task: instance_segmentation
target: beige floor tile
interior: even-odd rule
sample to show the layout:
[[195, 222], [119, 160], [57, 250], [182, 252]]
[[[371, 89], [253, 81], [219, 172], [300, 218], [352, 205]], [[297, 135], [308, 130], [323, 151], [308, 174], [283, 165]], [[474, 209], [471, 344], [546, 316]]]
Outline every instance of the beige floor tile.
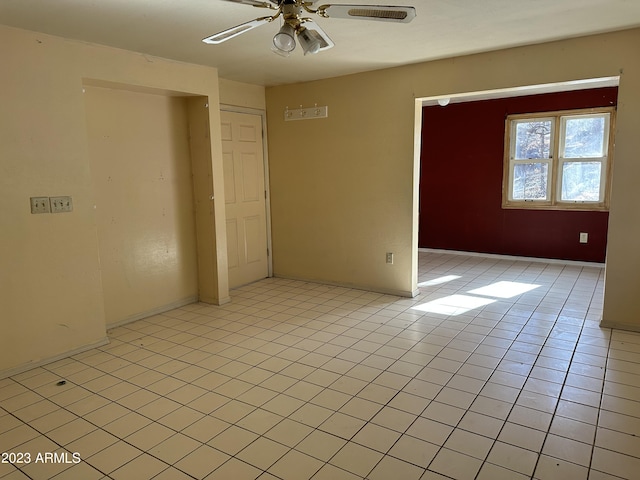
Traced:
[[66, 445], [84, 436], [90, 432], [97, 429], [97, 427], [89, 422], [81, 418], [78, 418], [56, 428], [49, 432], [47, 436], [61, 445]]
[[197, 422], [206, 415], [194, 409], [188, 407], [182, 406], [164, 416], [156, 421], [176, 431], [180, 431]]
[[313, 476], [313, 480], [360, 480], [363, 478], [345, 470], [330, 464], [326, 464], [321, 467], [319, 471]]
[[533, 451], [540, 451], [545, 440], [545, 433], [539, 430], [509, 422], [507, 422], [500, 433], [498, 440], [506, 443]]
[[591, 460], [592, 449], [591, 445], [576, 441], [571, 439], [549, 434], [546, 438], [542, 452], [547, 455], [581, 465], [588, 467]]
[[[516, 472], [490, 463], [484, 463], [479, 472], [475, 480], [529, 480], [531, 477]], [[551, 477], [555, 479], [559, 477]]]
[[167, 427], [155, 422], [153, 422], [126, 437], [125, 440], [129, 443], [144, 451], [148, 451], [153, 447], [164, 441], [175, 434], [175, 432]]
[[167, 469], [170, 466], [148, 454], [143, 454], [120, 467], [108, 475], [115, 480], [128, 480], [132, 479], [141, 480], [146, 480], [154, 478], [158, 474]]
[[425, 470], [417, 466], [389, 456], [385, 456], [375, 467], [369, 474], [367, 478], [370, 480], [386, 480], [392, 478], [400, 478], [404, 480], [417, 480], [421, 478]]
[[429, 419], [420, 416], [405, 433], [409, 435], [429, 442], [438, 445], [443, 445], [453, 430], [452, 426]]
[[[54, 476], [53, 479], [58, 480], [76, 480], [80, 479], [85, 480], [99, 480], [104, 478], [104, 474], [87, 463], [83, 461], [74, 465], [73, 465]], [[4, 476], [2, 480], [5, 480]]]
[[181, 407], [181, 404], [178, 403], [164, 397], [160, 397], [155, 400], [137, 409], [138, 413], [152, 420], [157, 421], [165, 416]]
[[[640, 335], [599, 328], [603, 269], [420, 252], [420, 298], [410, 299], [290, 280], [270, 279], [236, 289], [233, 303], [222, 306], [189, 305], [111, 330], [111, 344], [0, 381], [0, 450], [22, 444], [35, 448], [55, 448], [53, 441], [81, 454], [83, 463], [60, 471], [56, 478], [73, 478], [72, 471], [91, 479], [105, 476], [91, 467], [91, 458], [125, 477], [140, 468], [162, 480], [187, 478], [186, 467], [198, 478], [246, 477], [267, 480], [291, 476], [296, 465], [306, 465], [302, 477], [314, 474], [314, 479], [417, 478], [428, 480], [451, 477], [486, 480], [529, 478], [535, 468], [535, 478], [629, 478], [638, 468], [635, 436], [640, 426]], [[540, 284], [536, 290], [449, 318], [412, 308], [432, 300], [468, 293], [504, 281]], [[111, 464], [105, 456], [122, 447], [140, 455]], [[599, 428], [591, 472], [587, 471], [597, 424]], [[218, 452], [215, 467], [203, 459], [213, 451]], [[46, 474], [43, 466], [31, 466], [34, 477]], [[427, 283], [450, 275], [456, 279], [440, 284]], [[170, 466], [180, 461], [183, 471]], [[38, 429], [26, 427], [20, 417]]]
[[296, 450], [300, 451], [320, 460], [326, 462], [346, 444], [346, 440], [319, 430], [315, 430], [295, 446]]
[[338, 412], [336, 412], [318, 427], [319, 430], [332, 434], [345, 439], [349, 440], [364, 426], [366, 422], [357, 418]]
[[466, 455], [443, 448], [438, 453], [429, 466], [428, 470], [453, 478], [460, 480], [470, 480], [475, 478], [482, 465], [482, 461]]
[[232, 457], [207, 445], [202, 445], [177, 462], [174, 466], [179, 469], [198, 479], [203, 479], [221, 465]]
[[266, 437], [290, 447], [294, 447], [308, 435], [313, 431], [313, 428], [296, 421], [289, 419], [284, 419], [263, 435]]
[[592, 444], [594, 441], [596, 430], [595, 425], [581, 422], [564, 417], [558, 416], [554, 416], [549, 432], [553, 434], [586, 443]]
[[368, 474], [382, 458], [383, 454], [369, 448], [353, 443], [348, 443], [328, 462], [333, 465], [365, 478]]
[[136, 410], [143, 406], [148, 404], [161, 397], [159, 395], [149, 391], [141, 389], [139, 389], [134, 392], [126, 396], [119, 399], [118, 402], [119, 404], [128, 408], [132, 410]]
[[261, 435], [263, 434], [283, 419], [283, 417], [272, 412], [266, 411], [267, 410], [256, 409], [237, 422], [238, 426], [255, 433]]
[[257, 408], [245, 403], [234, 400], [231, 400], [211, 413], [210, 415], [222, 420], [232, 423], [236, 423]]
[[456, 426], [466, 412], [467, 410], [439, 402], [433, 401], [427, 407], [421, 415], [423, 417], [441, 422], [451, 426]]
[[340, 412], [365, 421], [369, 421], [384, 407], [380, 403], [358, 397], [354, 397], [344, 404], [339, 410]]
[[478, 396], [470, 408], [470, 411], [490, 416], [495, 418], [504, 420], [507, 418], [514, 407], [511, 403], [482, 396]]
[[309, 479], [323, 466], [324, 462], [305, 454], [294, 450], [290, 450], [273, 465], [267, 470], [272, 474], [284, 480], [304, 480]]
[[34, 420], [56, 411], [60, 408], [54, 403], [48, 400], [40, 400], [29, 404], [29, 405], [11, 412], [23, 422], [30, 422]]
[[229, 398], [214, 392], [208, 392], [192, 401], [187, 404], [187, 406], [204, 414], [207, 415], [211, 413], [222, 406], [231, 401], [231, 399]]
[[458, 428], [490, 438], [497, 438], [504, 424], [504, 421], [499, 419], [471, 411], [467, 411], [459, 423]]
[[78, 452], [83, 460], [97, 453], [114, 444], [118, 441], [118, 438], [105, 431], [100, 429], [96, 429], [84, 436], [72, 442], [66, 446], [67, 450], [74, 452]]
[[182, 433], [194, 439], [203, 443], [206, 443], [225, 430], [231, 425], [231, 424], [210, 416], [205, 416], [182, 430], [181, 433]]
[[154, 480], [193, 480], [193, 477], [178, 469], [173, 467], [169, 467], [169, 468], [165, 470], [152, 479]]
[[263, 470], [267, 470], [272, 465], [280, 458], [289, 451], [289, 448], [281, 444], [263, 437], [260, 437], [236, 455], [236, 457], [254, 466]]
[[124, 442], [120, 441], [87, 458], [86, 462], [97, 469], [108, 474], [119, 468], [122, 465], [141, 455], [142, 451]]
[[401, 433], [405, 432], [408, 427], [417, 419], [417, 416], [388, 406], [382, 408], [371, 420], [372, 423], [394, 430]]
[[618, 477], [631, 479], [635, 477], [640, 469], [640, 459], [598, 447], [595, 447], [593, 451], [593, 457], [591, 465], [591, 469], [601, 472], [605, 472], [614, 475]]
[[172, 465], [202, 445], [202, 444], [180, 433], [176, 433], [170, 437], [153, 447], [149, 451], [150, 454], [167, 463]]
[[359, 444], [383, 453], [386, 453], [395, 443], [401, 435], [399, 432], [377, 425], [368, 422], [352, 439], [352, 441]]
[[534, 452], [518, 447], [500, 442], [496, 442], [486, 460], [491, 463], [520, 473], [526, 475], [532, 475], [538, 458], [538, 454]]
[[123, 438], [143, 428], [151, 423], [152, 421], [145, 417], [135, 412], [130, 412], [114, 421], [103, 426], [104, 430], [120, 438]]
[[97, 426], [101, 427], [110, 423], [124, 416], [130, 412], [129, 410], [115, 403], [110, 403], [85, 415], [84, 418]]
[[258, 438], [258, 435], [254, 433], [234, 425], [232, 425], [209, 441], [207, 444], [217, 449], [230, 455], [235, 455], [246, 447]]
[[208, 392], [205, 389], [191, 384], [186, 384], [167, 394], [166, 397], [174, 401], [184, 405], [194, 401]]
[[205, 480], [227, 480], [231, 479], [236, 480], [255, 480], [262, 472], [261, 470], [249, 464], [235, 458], [231, 458], [205, 478]]
[[460, 429], [454, 429], [453, 431], [443, 446], [443, 447], [484, 461], [494, 442], [492, 439]]
[[585, 480], [589, 478], [593, 480], [593, 476], [590, 476], [588, 468], [566, 461], [544, 455], [541, 455], [534, 473], [534, 478], [541, 480], [552, 480], [560, 478], [567, 480]]
[[387, 454], [404, 461], [421, 467], [426, 468], [433, 459], [441, 447], [409, 435], [402, 435]]

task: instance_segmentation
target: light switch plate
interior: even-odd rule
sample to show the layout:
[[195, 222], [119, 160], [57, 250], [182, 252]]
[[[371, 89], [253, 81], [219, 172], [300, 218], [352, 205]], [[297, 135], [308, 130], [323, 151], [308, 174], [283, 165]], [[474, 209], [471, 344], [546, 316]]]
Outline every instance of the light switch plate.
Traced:
[[50, 211], [50, 206], [49, 197], [30, 197], [31, 212], [32, 214], [49, 213]]
[[71, 212], [73, 209], [72, 198], [69, 196], [59, 196], [57, 197], [50, 197], [51, 209], [51, 213], [56, 213]]

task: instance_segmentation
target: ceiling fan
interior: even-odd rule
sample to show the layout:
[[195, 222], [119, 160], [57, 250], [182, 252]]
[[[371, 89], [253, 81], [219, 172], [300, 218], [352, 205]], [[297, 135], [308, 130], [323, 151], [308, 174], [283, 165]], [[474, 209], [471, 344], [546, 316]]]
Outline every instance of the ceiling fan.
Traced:
[[267, 1], [253, 0], [223, 0], [276, 11], [273, 15], [261, 17], [224, 30], [203, 39], [204, 44], [219, 44], [262, 25], [272, 22], [282, 16], [283, 25], [274, 37], [272, 50], [276, 53], [287, 57], [296, 47], [296, 35], [305, 55], [312, 54], [332, 48], [334, 44], [325, 32], [310, 18], [303, 16], [307, 14], [316, 14], [324, 18], [343, 18], [371, 20], [404, 23], [409, 23], [416, 15], [415, 8], [410, 6], [390, 6], [342, 4], [338, 5], [326, 4], [314, 8], [315, 1], [295, 0], [271, 0]]

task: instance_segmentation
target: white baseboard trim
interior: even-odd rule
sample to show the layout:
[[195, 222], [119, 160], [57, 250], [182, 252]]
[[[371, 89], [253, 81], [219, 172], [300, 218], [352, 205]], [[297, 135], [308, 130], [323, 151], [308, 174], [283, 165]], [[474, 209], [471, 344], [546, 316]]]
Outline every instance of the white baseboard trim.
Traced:
[[19, 366], [5, 370], [0, 371], [0, 379], [2, 379], [16, 375], [32, 369], [58, 361], [84, 352], [96, 348], [103, 346], [109, 343], [109, 339], [106, 336], [98, 341], [57, 355]]
[[544, 263], [570, 265], [573, 266], [596, 267], [601, 268], [605, 266], [605, 263], [591, 262], [578, 261], [555, 259], [551, 259], [535, 257], [515, 256], [508, 255], [461, 251], [425, 248], [418, 248], [418, 252], [445, 254], [491, 258], [509, 260], [523, 261]]
[[106, 325], [107, 330], [128, 324], [148, 317], [166, 312], [198, 301], [198, 296], [191, 296], [180, 300], [154, 308], [154, 309], [132, 315], [125, 318]]

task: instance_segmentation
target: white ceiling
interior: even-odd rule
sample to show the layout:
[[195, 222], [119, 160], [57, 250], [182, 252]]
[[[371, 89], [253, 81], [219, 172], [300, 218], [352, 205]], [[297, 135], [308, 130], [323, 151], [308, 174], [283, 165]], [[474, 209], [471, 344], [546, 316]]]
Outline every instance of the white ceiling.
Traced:
[[[346, 19], [313, 18], [335, 43], [334, 48], [315, 55], [303, 56], [300, 46], [286, 59], [271, 52], [271, 40], [279, 27], [279, 21], [265, 25], [219, 45], [207, 45], [200, 42], [203, 37], [258, 17], [270, 15], [273, 11], [221, 0], [0, 0], [0, 23], [11, 26], [187, 62], [217, 67], [221, 78], [266, 86], [306, 81], [472, 53], [640, 26], [640, 0], [399, 0], [396, 4], [416, 6], [417, 16], [410, 24], [402, 24]], [[386, 5], [396, 3], [392, 0], [334, 0], [334, 4], [345, 3]]]

